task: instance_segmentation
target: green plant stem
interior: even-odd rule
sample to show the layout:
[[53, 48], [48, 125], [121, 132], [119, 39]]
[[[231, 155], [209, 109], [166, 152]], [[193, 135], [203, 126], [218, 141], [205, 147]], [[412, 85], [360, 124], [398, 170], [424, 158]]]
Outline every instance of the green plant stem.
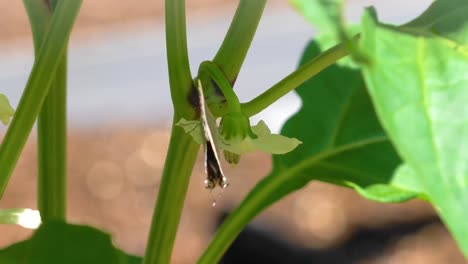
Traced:
[[190, 103], [190, 99], [193, 95], [193, 91], [195, 91], [192, 80], [192, 76], [190, 70], [187, 46], [186, 33], [185, 8], [185, 0], [166, 0], [165, 8], [166, 30], [166, 41], [168, 68], [172, 100], [174, 107], [174, 111], [181, 114], [185, 118], [193, 119], [196, 113]]
[[1, 209], [0, 212], [0, 223], [3, 224], [17, 224], [18, 222], [18, 215], [24, 212], [26, 210], [24, 209], [15, 208], [13, 209]]
[[[198, 77], [202, 82], [204, 87], [208, 87], [208, 85], [211, 85], [211, 82], [214, 81], [223, 94], [223, 96], [226, 100], [228, 105], [228, 111], [232, 113], [233, 112], [241, 112], [241, 108], [239, 100], [231, 85], [224, 75], [222, 71], [218, 68], [216, 64], [210, 61], [205, 61], [200, 64]], [[205, 96], [208, 94], [205, 92]]]
[[266, 4], [266, 0], [240, 0], [239, 4], [234, 17], [227, 34], [221, 46], [213, 60], [218, 66], [224, 74], [232, 87], [237, 78], [254, 36]]
[[174, 117], [170, 142], [154, 212], [146, 251], [143, 262], [145, 264], [169, 264], [176, 234], [190, 178], [199, 147], [189, 135], [185, 133], [183, 129], [174, 125], [183, 117], [190, 120], [196, 118], [192, 100], [194, 93], [187, 52], [185, 14], [185, 0], [166, 0], [166, 39], [169, 75], [172, 99], [174, 106]]
[[66, 215], [66, 150], [67, 146], [66, 133], [66, 97], [67, 63], [66, 54], [63, 54], [58, 68], [56, 72], [56, 77], [50, 88], [50, 90], [39, 115], [37, 128], [38, 134], [38, 206], [43, 222], [50, 220], [60, 220], [65, 221]]
[[[146, 252], [143, 263], [146, 264], [169, 264], [172, 250], [189, 182], [193, 167], [198, 153], [199, 147], [188, 133], [187, 135], [182, 128], [173, 126], [168, 153], [166, 159], [157, 201], [154, 213]], [[175, 116], [174, 121], [179, 120], [179, 117]]]
[[257, 97], [250, 101], [242, 104], [242, 109], [245, 114], [249, 116], [252, 116], [257, 114], [297, 87], [323, 70], [345, 56], [349, 54], [346, 43], [337, 45], [322, 53], [315, 58], [305, 64], [273, 86]]
[[[274, 202], [274, 200], [281, 196], [277, 193], [296, 189], [300, 186], [288, 185], [287, 180], [290, 176], [302, 170], [303, 162], [294, 169], [273, 178], [266, 178], [258, 183], [254, 188], [234, 211], [230, 215], [221, 226], [216, 233], [214, 238], [197, 263], [202, 264], [217, 263], [232, 242], [245, 225], [254, 218], [258, 211]], [[250, 116], [254, 115], [273, 103], [281, 97], [335, 62], [348, 54], [346, 43], [335, 46], [304, 65], [268, 90], [253, 100], [247, 103], [242, 105], [243, 112]]]
[[[52, 219], [65, 221], [66, 213], [66, 102], [66, 91], [67, 69], [66, 50], [57, 69], [53, 83], [39, 113], [37, 131], [38, 137], [38, 208], [41, 213], [41, 217], [44, 222]], [[35, 54], [39, 54], [41, 45], [47, 32], [48, 25], [52, 16], [52, 4], [49, 4], [45, 1], [23, 0], [29, 17], [33, 35]]]
[[292, 171], [282, 175], [282, 177], [277, 177], [270, 180], [264, 180], [260, 181], [241, 203], [238, 207], [235, 208], [217, 231], [213, 239], [200, 258], [197, 263], [200, 264], [205, 264], [218, 263], [224, 253], [240, 232], [255, 216], [259, 210], [259, 208], [264, 208], [274, 202], [275, 193], [279, 190], [283, 191], [287, 188], [293, 188], [290, 186], [286, 187], [287, 183], [286, 178], [297, 171]]
[[82, 2], [81, 0], [70, 0], [66, 1], [59, 1], [51, 20], [48, 32], [37, 56], [27, 83], [16, 112], [0, 147], [0, 199], [3, 194], [7, 184], [16, 164], [37, 116], [48, 93], [51, 85], [55, 77], [55, 73], [61, 61], [66, 48], [70, 33]]

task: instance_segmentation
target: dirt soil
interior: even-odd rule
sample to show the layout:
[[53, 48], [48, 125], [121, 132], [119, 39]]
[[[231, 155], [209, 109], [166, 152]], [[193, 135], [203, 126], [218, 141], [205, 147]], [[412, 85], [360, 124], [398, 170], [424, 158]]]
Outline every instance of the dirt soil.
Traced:
[[[68, 157], [68, 216], [71, 222], [94, 225], [111, 233], [116, 244], [128, 252], [140, 255], [144, 252], [150, 221], [159, 184], [169, 138], [168, 128], [149, 128], [145, 125], [135, 124], [131, 126], [70, 131]], [[414, 201], [403, 204], [380, 204], [363, 199], [350, 190], [322, 183], [314, 182], [268, 209], [254, 221], [257, 226], [275, 231], [284, 239], [310, 248], [323, 249], [341, 245], [363, 227], [378, 229], [383, 227], [436, 218], [435, 213], [429, 205], [420, 201]], [[267, 174], [271, 166], [270, 158], [262, 153], [244, 156], [239, 166], [234, 168], [227, 166], [226, 173], [229, 177], [230, 185], [217, 199], [217, 207], [211, 207], [213, 196], [203, 188], [204, 170], [201, 158], [197, 161], [189, 188], [177, 239], [172, 263], [194, 263], [209, 242], [219, 217], [223, 212], [237, 205], [252, 187]], [[361, 263], [435, 264], [446, 263], [466, 263], [446, 229], [439, 223], [432, 223], [394, 239], [382, 254], [367, 259]], [[77, 25], [77, 31], [95, 27], [105, 27], [147, 19], [162, 22], [163, 12], [163, 0], [145, 0], [137, 1], [119, 1], [118, 5], [112, 0], [84, 1]], [[13, 175], [4, 197], [0, 202], [0, 208], [36, 207], [36, 144], [33, 138], [27, 145]], [[6, 41], [27, 36], [30, 32], [27, 18], [21, 1], [0, 0], [0, 40]], [[187, 4], [189, 12], [230, 8], [238, 1], [230, 0], [188, 0]], [[15, 226], [0, 226], [0, 248], [26, 238], [31, 232]], [[284, 5], [284, 1], [274, 0], [273, 4]]]
[[[162, 23], [164, 19], [164, 0], [141, 0], [137, 1], [125, 0], [119, 0], [117, 5], [115, 0], [98, 0], [100, 1], [84, 0], [74, 30], [75, 32], [92, 28], [113, 26], [121, 24], [134, 23], [143, 20], [151, 20]], [[7, 40], [13, 38], [25, 36], [30, 34], [29, 22], [22, 1], [0, 0], [0, 11], [2, 15], [0, 17], [0, 39]], [[233, 9], [238, 1], [236, 0], [186, 0], [187, 15], [192, 16], [208, 12], [222, 12], [227, 9]], [[269, 0], [268, 5], [282, 7], [288, 6], [285, 0]]]
[[[69, 165], [68, 198], [68, 216], [71, 222], [94, 225], [111, 233], [117, 245], [129, 252], [140, 255], [144, 253], [145, 244], [169, 138], [169, 129], [147, 128], [137, 126], [122, 128], [104, 128], [96, 130], [70, 131], [68, 158]], [[283, 238], [306, 247], [321, 249], [338, 246], [351, 238], [353, 234], [364, 227], [376, 229], [397, 224], [410, 223], [424, 219], [435, 219], [435, 214], [428, 204], [415, 200], [404, 204], [380, 204], [363, 199], [350, 190], [322, 183], [314, 182], [268, 209], [255, 220], [256, 225], [268, 230], [273, 230]], [[208, 243], [222, 212], [237, 205], [258, 180], [267, 174], [272, 164], [268, 156], [258, 153], [245, 156], [238, 167], [225, 166], [231, 184], [217, 199], [217, 207], [211, 207], [213, 196], [203, 188], [204, 170], [201, 158], [197, 161], [192, 178], [175, 247], [173, 263], [193, 263]], [[364, 263], [407, 263], [415, 264], [466, 263], [448, 233], [439, 222], [426, 225], [403, 236], [395, 238], [381, 255], [367, 259]], [[36, 145], [33, 138], [28, 144], [13, 175], [5, 195], [0, 204], [1, 208], [24, 207], [35, 207], [36, 185]], [[27, 237], [30, 232], [15, 226], [0, 226], [0, 248]]]

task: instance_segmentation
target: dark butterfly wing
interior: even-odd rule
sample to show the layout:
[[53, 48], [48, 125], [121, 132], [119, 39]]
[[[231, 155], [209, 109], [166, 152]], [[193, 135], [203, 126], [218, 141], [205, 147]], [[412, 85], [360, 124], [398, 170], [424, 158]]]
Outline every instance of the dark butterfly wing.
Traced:
[[207, 176], [205, 183], [205, 187], [208, 189], [214, 189], [217, 185], [224, 189], [227, 185], [227, 180], [223, 173], [216, 154], [215, 155], [215, 150], [212, 145], [212, 142], [208, 141], [207, 140], [205, 148], [205, 168]]
[[208, 119], [214, 119], [211, 115], [211, 113], [207, 112], [204, 96], [200, 80], [198, 83], [198, 88], [200, 104], [202, 123], [203, 128], [205, 137], [205, 170], [207, 177], [205, 181], [205, 187], [208, 189], [212, 189], [218, 186], [225, 189], [228, 185], [227, 180], [222, 170], [220, 161], [218, 153], [213, 136], [216, 132], [216, 123]]

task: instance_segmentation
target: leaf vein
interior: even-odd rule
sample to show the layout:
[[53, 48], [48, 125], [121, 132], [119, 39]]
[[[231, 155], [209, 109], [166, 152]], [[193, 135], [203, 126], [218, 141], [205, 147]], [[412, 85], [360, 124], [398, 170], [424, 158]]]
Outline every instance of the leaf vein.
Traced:
[[348, 110], [350, 107], [354, 97], [354, 95], [358, 89], [355, 89], [347, 99], [337, 121], [335, 128], [332, 133], [330, 139], [327, 149], [332, 149], [336, 142], [339, 132], [342, 127], [344, 120], [347, 115], [349, 111]]
[[304, 170], [310, 166], [324, 159], [329, 158], [353, 149], [360, 148], [374, 144], [382, 143], [389, 140], [386, 136], [378, 136], [358, 141], [341, 146], [334, 149], [322, 152], [316, 155], [310, 157], [306, 159], [294, 166], [288, 169], [290, 170], [299, 172]]
[[350, 168], [345, 166], [340, 165], [338, 166], [332, 163], [331, 163], [324, 161], [319, 161], [315, 163], [318, 165], [320, 165], [326, 168], [334, 170], [341, 172], [345, 172], [346, 173], [351, 174], [360, 178], [365, 178], [369, 180], [370, 182], [375, 181], [375, 177], [373, 175], [363, 174], [363, 173]]
[[[417, 53], [417, 68], [421, 82], [423, 102], [423, 111], [428, 121], [428, 128], [430, 135], [430, 139], [433, 151], [434, 151], [436, 167], [440, 176], [442, 176], [442, 171], [440, 165], [439, 152], [434, 138], [435, 134], [433, 130], [433, 121], [430, 115], [429, 110], [430, 102], [429, 104], [428, 86], [426, 82], [424, 71], [424, 62], [423, 64], [425, 53], [425, 43], [424, 38], [419, 38], [417, 44], [418, 42]], [[445, 177], [441, 177], [444, 184], [447, 184]]]

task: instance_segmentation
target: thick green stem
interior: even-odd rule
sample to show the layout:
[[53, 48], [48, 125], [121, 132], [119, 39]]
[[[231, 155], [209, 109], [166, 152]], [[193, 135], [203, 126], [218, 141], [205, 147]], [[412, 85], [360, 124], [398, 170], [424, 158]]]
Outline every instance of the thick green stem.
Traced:
[[205, 94], [209, 99], [210, 95], [207, 90], [207, 87], [212, 86], [212, 81], [214, 81], [217, 86], [221, 91], [223, 93], [223, 97], [226, 101], [228, 105], [228, 111], [232, 113], [233, 112], [241, 112], [241, 108], [239, 100], [231, 85], [224, 75], [224, 73], [218, 68], [216, 64], [210, 61], [205, 61], [200, 64], [199, 70], [198, 77], [202, 83]]
[[345, 56], [349, 54], [346, 43], [343, 43], [331, 48], [305, 64], [273, 86], [257, 97], [250, 101], [242, 104], [242, 109], [245, 114], [249, 116], [252, 116], [257, 114], [297, 87], [323, 70]]
[[43, 222], [50, 220], [61, 220], [65, 221], [66, 217], [66, 150], [67, 146], [66, 133], [66, 93], [67, 65], [66, 54], [62, 54], [62, 59], [56, 72], [56, 76], [41, 110], [38, 121], [38, 208], [40, 211]]
[[[49, 92], [42, 106], [38, 119], [38, 207], [40, 211], [43, 222], [53, 219], [58, 220], [65, 220], [66, 214], [66, 87], [67, 71], [66, 50], [57, 69], [54, 80], [49, 89]], [[23, 0], [28, 14], [33, 34], [35, 52], [36, 56], [39, 54], [41, 46], [47, 31], [52, 13], [52, 4], [45, 1], [27, 0]]]
[[[154, 213], [147, 247], [143, 263], [146, 264], [169, 264], [172, 250], [186, 194], [190, 177], [197, 155], [200, 146], [180, 127], [173, 126], [171, 137], [158, 196], [157, 202]], [[179, 117], [175, 116], [174, 122], [178, 121]]]
[[193, 108], [190, 104], [194, 89], [190, 69], [187, 47], [186, 32], [185, 9], [185, 0], [166, 0], [165, 13], [166, 11], [166, 42], [169, 78], [173, 105], [176, 113], [180, 113], [183, 117], [193, 119], [195, 114]]
[[48, 31], [35, 62], [16, 112], [0, 147], [0, 199], [3, 194], [9, 179], [13, 171], [35, 121], [39, 113], [53, 81], [55, 77], [56, 71], [62, 61], [62, 57], [65, 52], [70, 33], [82, 2], [81, 0], [69, 0], [65, 1], [59, 1], [52, 17]]
[[241, 0], [227, 34], [221, 46], [213, 60], [218, 66], [224, 74], [229, 82], [233, 85], [239, 73], [252, 41], [256, 31], [264, 9], [267, 0]]
[[277, 193], [285, 190], [285, 188], [291, 188], [290, 186], [286, 187], [287, 183], [285, 180], [292, 173], [296, 173], [293, 171], [278, 177], [267, 180], [265, 179], [259, 182], [249, 193], [239, 206], [235, 208], [217, 231], [213, 239], [203, 254], [198, 261], [197, 264], [205, 264], [218, 263], [228, 248], [241, 231], [256, 215], [262, 208], [265, 208], [276, 200], [278, 196]]
[[[173, 125], [169, 147], [151, 226], [146, 253], [143, 260], [143, 264], [169, 264], [177, 230], [190, 178], [199, 147], [190, 136], [181, 128]], [[197, 98], [194, 92], [187, 51], [185, 16], [185, 0], [166, 0], [166, 39], [169, 75], [172, 99], [174, 106], [174, 117], [173, 124], [177, 123], [181, 118], [195, 119], [195, 112], [193, 108], [193, 98]]]

